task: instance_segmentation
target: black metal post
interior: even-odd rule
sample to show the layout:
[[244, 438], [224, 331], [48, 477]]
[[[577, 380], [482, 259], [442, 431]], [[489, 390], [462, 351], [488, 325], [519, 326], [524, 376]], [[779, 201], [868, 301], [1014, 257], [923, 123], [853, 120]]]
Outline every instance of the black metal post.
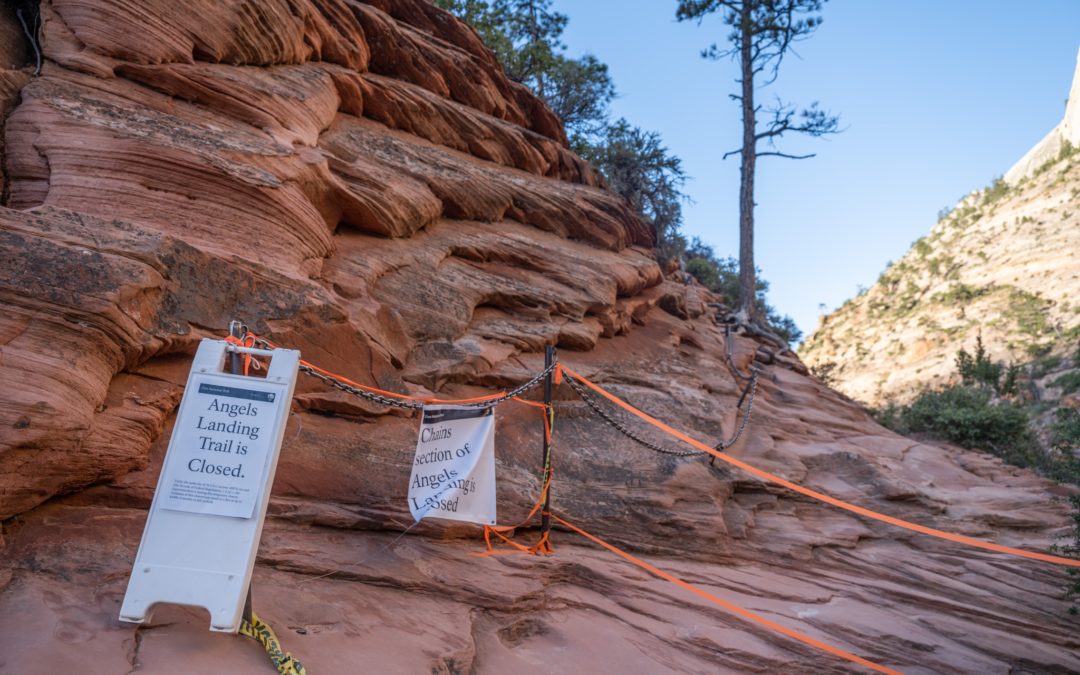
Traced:
[[[230, 370], [232, 374], [242, 374], [242, 355], [235, 351], [230, 353]], [[229, 332], [231, 337], [242, 338], [243, 334], [243, 325], [241, 321], [235, 320], [231, 320], [229, 326]]]
[[[551, 459], [550, 454], [551, 450], [548, 430], [551, 423], [552, 390], [553, 380], [553, 373], [549, 371], [544, 380], [543, 391], [545, 408], [544, 409], [543, 460], [543, 480], [547, 488], [542, 511], [541, 524], [542, 535], [548, 534], [550, 530], [550, 510], [552, 489], [551, 480]], [[545, 370], [549, 370], [554, 362], [555, 358], [555, 349], [553, 345], [545, 345]]]

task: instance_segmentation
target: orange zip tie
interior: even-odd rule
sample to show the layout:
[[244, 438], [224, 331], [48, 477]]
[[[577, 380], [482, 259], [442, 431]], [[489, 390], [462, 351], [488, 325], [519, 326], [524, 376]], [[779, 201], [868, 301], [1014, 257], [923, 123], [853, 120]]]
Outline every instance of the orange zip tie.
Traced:
[[[730, 611], [745, 619], [759, 624], [815, 648], [882, 673], [893, 675], [903, 675], [898, 671], [878, 664], [794, 630], [731, 603], [711, 593], [682, 580], [606, 542], [557, 516], [552, 514], [553, 519], [564, 526], [658, 577], [674, 584]], [[568, 374], [577, 377], [571, 370], [567, 369]]]
[[906, 529], [961, 544], [997, 552], [1065, 566], [1080, 568], [1080, 560], [1018, 549], [928, 527], [873, 511], [807, 488], [753, 466], [702, 443], [641, 411], [578, 374], [572, 369], [562, 366], [566, 373], [622, 408], [656, 427], [694, 447], [764, 480], [777, 484], [814, 499], [860, 515]]

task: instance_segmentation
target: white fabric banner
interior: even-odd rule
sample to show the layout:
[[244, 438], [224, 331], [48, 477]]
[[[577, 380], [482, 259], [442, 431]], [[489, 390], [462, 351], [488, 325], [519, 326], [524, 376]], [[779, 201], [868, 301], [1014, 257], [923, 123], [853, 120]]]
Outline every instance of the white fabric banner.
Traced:
[[410, 511], [417, 522], [426, 516], [491, 525], [496, 524], [496, 502], [494, 448], [495, 409], [446, 405], [427, 405], [424, 409], [410, 480], [408, 498]]

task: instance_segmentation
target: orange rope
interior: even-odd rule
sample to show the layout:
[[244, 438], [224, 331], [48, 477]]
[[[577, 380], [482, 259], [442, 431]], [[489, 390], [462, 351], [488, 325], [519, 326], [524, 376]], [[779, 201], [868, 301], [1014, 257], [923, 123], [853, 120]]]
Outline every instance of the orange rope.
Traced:
[[[301, 359], [299, 363], [326, 376], [334, 378], [349, 385], [369, 392], [403, 400], [408, 400], [431, 404], [462, 404], [477, 403], [498, 398], [505, 395], [505, 390], [493, 394], [477, 397], [451, 400], [443, 399], [420, 397], [393, 392], [361, 384], [343, 376], [321, 368], [307, 361]], [[272, 348], [277, 348], [277, 346], [265, 338], [261, 338], [249, 332], [244, 336], [244, 340], [251, 338], [253, 342], [257, 339], [262, 341]], [[226, 338], [227, 341], [236, 343], [237, 338]]]
[[[249, 348], [253, 347], [255, 338], [252, 334], [249, 333], [240, 338], [230, 335], [225, 337], [225, 341], [229, 343], [237, 346]], [[248, 377], [250, 368], [253, 358], [250, 354], [242, 353], [243, 365], [243, 375]]]
[[602, 396], [643, 420], [696, 448], [764, 480], [777, 484], [814, 499], [860, 515], [906, 529], [961, 544], [993, 551], [1066, 566], [1080, 568], [1080, 560], [1018, 549], [928, 527], [866, 509], [805, 487], [755, 467], [702, 443], [641, 411], [598, 386], [571, 369], [561, 365], [556, 366]]
[[[524, 526], [534, 517], [545, 501], [553, 478], [553, 471], [548, 467], [546, 471], [545, 483], [538, 501], [524, 521], [516, 526], [484, 526], [484, 535], [488, 550], [477, 555], [484, 556], [518, 552], [533, 554], [552, 554], [554, 550], [550, 542], [549, 533], [545, 532], [537, 543], [528, 547], [513, 541], [505, 533]], [[311, 363], [301, 359], [300, 363], [322, 374], [339, 380], [351, 386], [367, 391], [403, 400], [410, 400], [433, 404], [454, 404], [477, 403], [505, 396], [505, 391], [479, 397], [449, 400], [411, 396], [397, 393], [361, 384], [343, 376], [321, 368]], [[544, 422], [545, 436], [549, 444], [552, 439], [552, 429], [551, 410], [544, 404], [513, 397], [516, 402], [545, 409]], [[229, 336], [224, 339], [229, 343], [248, 347], [253, 346], [258, 339], [272, 348], [278, 348], [275, 344], [264, 338], [260, 338], [253, 333], [247, 332], [242, 339]], [[515, 551], [494, 551], [491, 541], [492, 533], [517, 550]], [[252, 359], [250, 355], [245, 355], [245, 375], [248, 362]]]
[[546, 410], [547, 406], [543, 403], [528, 400], [520, 398], [515, 396], [512, 400], [530, 406], [540, 408]]
[[[525, 526], [541, 509], [547, 498], [553, 478], [553, 471], [550, 467], [546, 467], [546, 473], [545, 482], [538, 499], [528, 514], [519, 524], [511, 526], [498, 526], [484, 525], [484, 538], [487, 550], [483, 552], [470, 554], [477, 557], [486, 557], [490, 556], [520, 553], [535, 555], [540, 554], [549, 555], [554, 553], [554, 549], [550, 542], [550, 532], [544, 532], [539, 540], [531, 546], [527, 547], [514, 541], [504, 533], [508, 533]], [[544, 410], [544, 432], [549, 445], [552, 439], [552, 422], [549, 407], [545, 404], [514, 397], [514, 401]], [[508, 551], [494, 551], [490, 535], [495, 535], [515, 550]]]
[[[883, 666], [789, 628], [731, 603], [709, 592], [688, 583], [606, 542], [557, 516], [552, 514], [553, 519], [564, 526], [658, 577], [676, 585], [724, 608], [748, 620], [759, 624], [815, 648], [879, 672], [895, 675], [901, 675], [899, 671]], [[567, 373], [574, 374], [568, 368]]]
[[546, 441], [550, 445], [553, 438], [553, 412], [548, 405], [543, 403], [525, 400], [515, 396], [511, 400], [519, 403], [538, 408], [544, 411], [544, 429]]
[[[514, 541], [504, 533], [511, 532], [526, 525], [537, 513], [542, 507], [546, 499], [553, 477], [553, 471], [549, 471], [537, 502], [533, 506], [529, 513], [519, 524], [511, 526], [484, 526], [484, 537], [487, 551], [470, 554], [476, 557], [484, 557], [515, 553], [524, 553], [533, 555], [540, 554], [548, 555], [555, 552], [550, 543], [549, 533], [545, 532], [537, 543], [527, 547]], [[497, 551], [493, 549], [491, 538], [492, 533], [516, 550], [510, 551]]]

